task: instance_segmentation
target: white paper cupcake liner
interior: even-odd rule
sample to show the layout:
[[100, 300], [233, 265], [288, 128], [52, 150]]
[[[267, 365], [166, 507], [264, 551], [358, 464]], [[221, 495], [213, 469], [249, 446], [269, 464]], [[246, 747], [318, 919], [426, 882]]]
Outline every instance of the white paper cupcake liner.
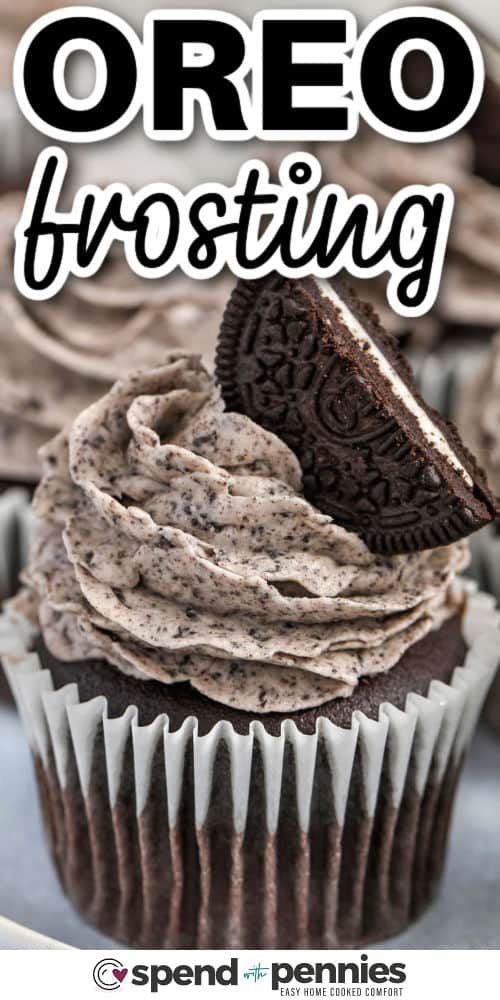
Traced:
[[13, 595], [16, 588], [19, 572], [26, 562], [32, 535], [34, 519], [31, 508], [28, 492], [21, 488], [11, 488], [0, 495], [0, 602]]
[[136, 708], [131, 706], [118, 718], [110, 718], [104, 696], [81, 703], [76, 682], [54, 691], [51, 674], [30, 649], [33, 631], [26, 621], [7, 612], [0, 624], [0, 651], [32, 749], [46, 831], [62, 886], [84, 916], [109, 935], [139, 947], [356, 947], [399, 931], [420, 913], [433, 896], [442, 871], [455, 785], [487, 691], [500, 658], [500, 618], [488, 596], [476, 592], [473, 583], [463, 583], [469, 593], [463, 631], [470, 650], [449, 684], [433, 681], [426, 697], [410, 693], [404, 712], [388, 704], [381, 705], [377, 722], [356, 711], [347, 730], [321, 718], [313, 735], [303, 735], [290, 719], [283, 722], [280, 736], [269, 735], [261, 721], [251, 722], [249, 735], [238, 735], [228, 721], [221, 721], [206, 735], [199, 736], [197, 721], [190, 717], [173, 733], [164, 714], [149, 725], [140, 725]]
[[[471, 561], [468, 572], [480, 587], [491, 594], [492, 604], [500, 605], [500, 534], [493, 525], [489, 525], [470, 537]], [[500, 671], [494, 681], [487, 699], [485, 710], [486, 719], [500, 737]]]

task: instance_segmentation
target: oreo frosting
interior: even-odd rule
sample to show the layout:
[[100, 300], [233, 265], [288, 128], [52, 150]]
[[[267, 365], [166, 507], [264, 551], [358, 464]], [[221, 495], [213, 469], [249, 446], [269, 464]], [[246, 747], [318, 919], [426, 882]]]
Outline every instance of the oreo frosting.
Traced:
[[210, 361], [227, 292], [225, 279], [209, 283], [173, 277], [161, 282], [149, 282], [136, 277], [122, 260], [112, 259], [93, 280], [72, 279], [54, 300], [32, 302], [18, 295], [12, 280], [12, 233], [22, 210], [23, 196], [11, 195], [0, 200], [0, 468], [0, 479], [36, 481], [40, 473], [38, 449], [94, 400], [102, 396], [119, 375], [155, 364], [167, 349], [197, 349]]
[[124, 673], [172, 684], [185, 681], [217, 703], [256, 713], [274, 711], [289, 712], [350, 695], [361, 678], [392, 669], [409, 647], [457, 612], [452, 578], [466, 563], [465, 542], [400, 557], [373, 555], [358, 536], [341, 528], [303, 497], [301, 468], [286, 443], [244, 415], [226, 411], [217, 388], [197, 357], [170, 357], [163, 366], [123, 379], [42, 450], [45, 473], [34, 500], [40, 528], [19, 604], [26, 609], [33, 601], [48, 650], [61, 661], [105, 660]]

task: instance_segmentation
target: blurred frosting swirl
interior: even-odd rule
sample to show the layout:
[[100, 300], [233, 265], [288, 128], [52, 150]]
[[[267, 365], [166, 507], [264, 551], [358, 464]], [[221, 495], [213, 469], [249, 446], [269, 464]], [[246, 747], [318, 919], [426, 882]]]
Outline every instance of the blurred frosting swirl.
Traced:
[[43, 449], [45, 473], [34, 500], [40, 524], [32, 559], [24, 578], [35, 604], [46, 643], [56, 657], [69, 661], [104, 658], [126, 673], [167, 683], [186, 681], [216, 702], [252, 712], [292, 711], [351, 694], [360, 677], [391, 669], [406, 649], [456, 611], [452, 581], [467, 559], [465, 543], [411, 555], [382, 558], [371, 553], [357, 536], [342, 529], [301, 496], [301, 472], [295, 456], [282, 441], [241, 414], [227, 413], [212, 380], [196, 355], [170, 357], [164, 366], [123, 379]]
[[23, 298], [16, 292], [11, 274], [13, 230], [22, 210], [23, 196], [11, 195], [0, 200], [0, 478], [36, 481], [40, 473], [37, 449], [94, 400], [102, 396], [118, 377], [156, 363], [170, 349], [197, 349], [210, 363], [228, 290], [226, 278], [205, 283], [174, 275], [162, 282], [143, 280], [133, 274], [123, 260], [111, 259], [93, 279], [71, 279], [54, 300], [35, 302]]
[[396, 143], [370, 132], [362, 132], [356, 140], [348, 143], [320, 144], [314, 149], [323, 166], [323, 183], [340, 183], [351, 195], [362, 193], [372, 195], [380, 209], [384, 209], [393, 195], [405, 185], [447, 183], [456, 197], [443, 276], [437, 301], [431, 313], [412, 322], [411, 328], [388, 309], [384, 291], [363, 290], [364, 281], [357, 282], [359, 294], [374, 302], [389, 332], [410, 332], [415, 343], [430, 344], [439, 335], [439, 320], [451, 326], [496, 327], [500, 321], [500, 190], [473, 173], [474, 151], [472, 141], [463, 133], [426, 147]]

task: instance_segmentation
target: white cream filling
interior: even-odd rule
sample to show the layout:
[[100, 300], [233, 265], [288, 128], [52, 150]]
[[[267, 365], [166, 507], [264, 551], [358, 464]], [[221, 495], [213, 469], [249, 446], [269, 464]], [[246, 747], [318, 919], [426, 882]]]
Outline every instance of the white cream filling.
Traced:
[[331, 300], [341, 316], [342, 322], [356, 340], [368, 349], [372, 357], [376, 361], [381, 373], [390, 384], [393, 394], [401, 400], [408, 411], [415, 417], [422, 432], [432, 447], [436, 449], [465, 480], [469, 487], [473, 487], [472, 478], [463, 466], [440, 430], [432, 421], [424, 409], [420, 406], [397, 373], [392, 367], [384, 355], [358, 321], [327, 280], [320, 278], [314, 278], [316, 283], [322, 295]]

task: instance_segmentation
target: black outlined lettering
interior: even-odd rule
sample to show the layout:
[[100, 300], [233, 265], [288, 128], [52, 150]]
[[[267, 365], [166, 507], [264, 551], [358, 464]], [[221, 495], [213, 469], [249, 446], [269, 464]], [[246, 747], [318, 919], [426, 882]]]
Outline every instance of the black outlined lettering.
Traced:
[[357, 122], [352, 99], [346, 97], [349, 87], [349, 63], [346, 53], [353, 48], [356, 36], [356, 22], [351, 14], [342, 10], [301, 12], [266, 10], [255, 16], [253, 26], [257, 49], [255, 53], [256, 75], [254, 87], [254, 96], [260, 118], [258, 134], [260, 138], [286, 139], [347, 139], [355, 133]]
[[103, 189], [87, 184], [77, 192], [70, 212], [61, 212], [59, 204], [68, 164], [67, 154], [53, 146], [39, 155], [27, 195], [24, 211], [16, 229], [15, 280], [22, 295], [35, 300], [51, 298], [72, 274], [83, 278], [97, 273], [114, 242], [121, 243], [130, 269], [147, 278], [163, 278], [177, 267], [193, 278], [212, 277], [228, 266], [237, 277], [258, 278], [275, 271], [293, 278], [311, 274], [324, 278], [345, 270], [359, 278], [389, 273], [387, 295], [391, 307], [404, 316], [420, 316], [432, 306], [438, 291], [454, 198], [447, 185], [410, 185], [393, 196], [382, 215], [372, 197], [361, 194], [350, 197], [336, 184], [321, 185], [321, 167], [317, 159], [308, 153], [293, 153], [283, 159], [279, 172], [279, 183], [270, 182], [269, 169], [260, 159], [248, 160], [240, 169], [235, 185], [201, 184], [185, 195], [173, 186], [158, 181], [133, 194], [124, 184], [112, 184]]
[[[14, 84], [18, 102], [25, 116], [35, 128], [53, 139], [87, 142], [109, 138], [124, 129], [137, 114], [141, 104], [140, 79], [141, 46], [138, 38], [124, 20], [108, 12], [86, 7], [73, 7], [45, 15], [32, 24], [18, 45], [14, 65]], [[86, 51], [94, 59], [96, 79], [92, 99], [72, 99], [65, 90], [64, 67], [68, 55], [77, 51]]]
[[176, 140], [188, 137], [194, 128], [194, 104], [198, 102], [207, 132], [214, 137], [238, 139], [250, 137], [247, 123], [250, 119], [250, 97], [243, 80], [249, 68], [247, 61], [247, 43], [250, 33], [242, 20], [220, 12], [208, 11], [205, 18], [199, 10], [194, 18], [190, 11], [180, 12], [159, 11], [150, 13], [145, 20], [145, 44], [151, 56], [148, 84], [151, 96], [151, 110], [148, 104], [145, 116], [145, 131], [151, 139]]
[[[284, 140], [348, 140], [356, 134], [360, 114], [372, 128], [389, 137], [408, 142], [429, 142], [449, 136], [462, 129], [477, 108], [484, 84], [484, 66], [478, 42], [460, 19], [441, 10], [424, 7], [401, 8], [376, 18], [356, 41], [355, 17], [345, 10], [263, 10], [255, 16], [251, 31], [239, 17], [218, 11], [152, 11], [145, 17], [143, 44], [123, 19], [98, 8], [72, 7], [43, 16], [23, 36], [15, 58], [14, 79], [17, 98], [24, 115], [39, 130], [60, 141], [91, 142], [114, 136], [129, 124], [143, 104], [145, 134], [155, 141], [179, 141], [192, 134], [198, 104], [206, 133], [219, 140], [275, 139]], [[64, 69], [69, 55], [80, 48], [93, 58], [97, 79], [91, 96], [75, 98], [66, 89]], [[433, 80], [428, 94], [414, 98], [406, 93], [401, 79], [405, 56], [420, 47], [432, 61]], [[252, 96], [246, 81], [252, 71]]]
[[[407, 7], [378, 16], [362, 33], [354, 50], [352, 64], [353, 92], [361, 114], [371, 127], [387, 137], [402, 141], [427, 142], [443, 139], [459, 131], [473, 115], [479, 103], [484, 85], [484, 63], [479, 45], [473, 34], [460, 19], [444, 11], [425, 7]], [[433, 82], [429, 93], [419, 98], [411, 98], [404, 90], [401, 79], [404, 57], [415, 49], [424, 51], [431, 60], [433, 69]]]

